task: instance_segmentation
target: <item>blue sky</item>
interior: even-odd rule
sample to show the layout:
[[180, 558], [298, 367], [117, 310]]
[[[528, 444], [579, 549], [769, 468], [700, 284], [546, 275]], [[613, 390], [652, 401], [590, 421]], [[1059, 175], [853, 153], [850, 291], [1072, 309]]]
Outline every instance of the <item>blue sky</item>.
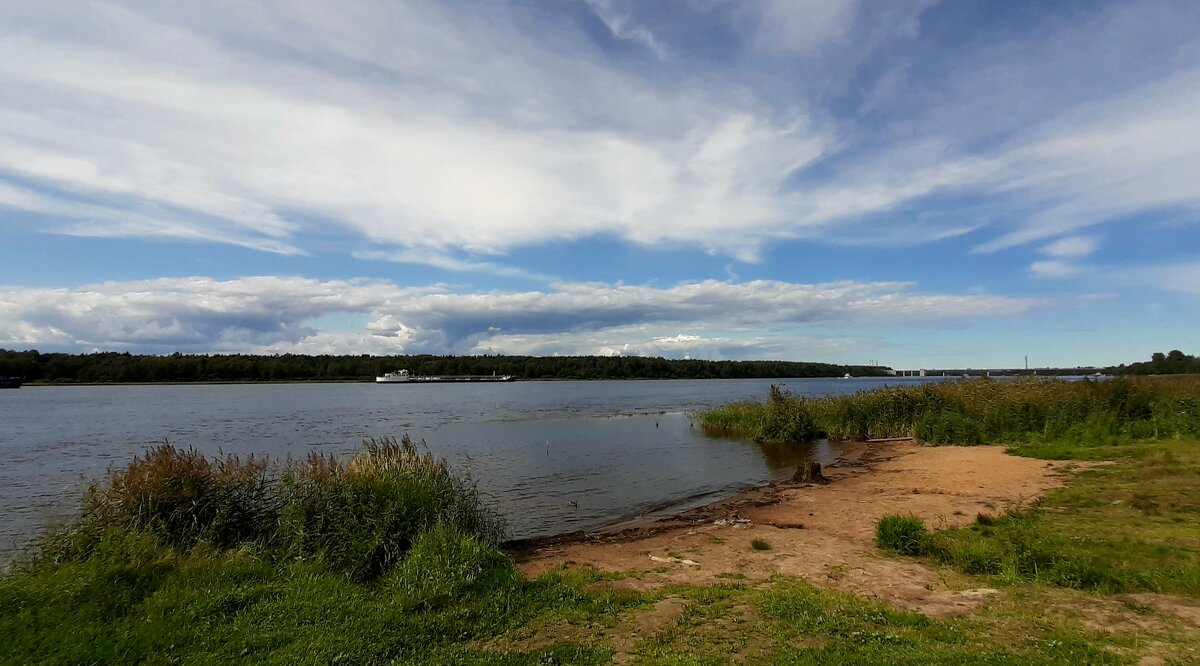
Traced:
[[604, 354], [877, 362], [895, 367], [1013, 367], [1120, 363], [1174, 348], [1197, 353], [1200, 327], [1200, 4], [1193, 1], [1046, 2], [947, 0], [744, 0], [480, 2], [15, 2], [0, 8], [0, 347], [47, 351]]

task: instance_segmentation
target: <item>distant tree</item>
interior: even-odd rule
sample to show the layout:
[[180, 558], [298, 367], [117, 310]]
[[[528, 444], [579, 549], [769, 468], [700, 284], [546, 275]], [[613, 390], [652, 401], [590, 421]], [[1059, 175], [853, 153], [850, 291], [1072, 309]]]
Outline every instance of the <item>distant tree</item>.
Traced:
[[1156, 352], [1151, 355], [1150, 361], [1136, 363], [1109, 369], [1117, 374], [1185, 374], [1200, 373], [1200, 358], [1186, 354], [1176, 348], [1167, 353]]

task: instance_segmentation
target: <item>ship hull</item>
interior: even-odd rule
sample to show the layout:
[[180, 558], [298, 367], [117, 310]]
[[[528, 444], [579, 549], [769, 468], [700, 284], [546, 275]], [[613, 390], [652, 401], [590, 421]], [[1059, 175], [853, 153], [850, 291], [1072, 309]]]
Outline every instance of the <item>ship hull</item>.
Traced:
[[458, 376], [448, 375], [446, 376], [411, 376], [404, 378], [398, 378], [376, 377], [376, 383], [383, 384], [420, 384], [443, 383], [504, 383], [516, 381], [514, 376]]

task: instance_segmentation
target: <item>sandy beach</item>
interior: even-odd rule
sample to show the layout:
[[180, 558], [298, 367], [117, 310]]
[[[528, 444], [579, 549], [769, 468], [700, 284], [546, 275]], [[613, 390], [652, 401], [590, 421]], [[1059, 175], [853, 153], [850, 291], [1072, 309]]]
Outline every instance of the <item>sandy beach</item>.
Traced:
[[[896, 513], [918, 515], [932, 528], [970, 523], [980, 513], [995, 514], [1037, 500], [1047, 489], [1062, 485], [1066, 470], [1078, 463], [1044, 461], [1007, 455], [1003, 446], [935, 447], [906, 442], [849, 444], [843, 457], [823, 470], [829, 484], [805, 484], [787, 481], [748, 491], [722, 501], [655, 522], [608, 533], [571, 535], [516, 548], [520, 568], [531, 577], [559, 566], [591, 566], [603, 571], [639, 572], [617, 583], [642, 590], [670, 584], [712, 584], [723, 579], [764, 580], [776, 575], [795, 576], [936, 617], [966, 612], [994, 592], [986, 589], [952, 589], [938, 574], [913, 560], [885, 555], [874, 546], [874, 524], [881, 515]], [[770, 550], [753, 550], [751, 542], [757, 539], [770, 544]]]

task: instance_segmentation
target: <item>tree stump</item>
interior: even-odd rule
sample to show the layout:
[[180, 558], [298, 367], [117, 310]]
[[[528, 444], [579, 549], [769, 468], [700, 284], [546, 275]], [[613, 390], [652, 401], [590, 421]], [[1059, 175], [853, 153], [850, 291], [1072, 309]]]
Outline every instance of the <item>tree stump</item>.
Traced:
[[822, 474], [822, 468], [820, 463], [812, 462], [807, 462], [799, 465], [792, 478], [792, 482], [819, 484], [829, 484], [829, 479]]

